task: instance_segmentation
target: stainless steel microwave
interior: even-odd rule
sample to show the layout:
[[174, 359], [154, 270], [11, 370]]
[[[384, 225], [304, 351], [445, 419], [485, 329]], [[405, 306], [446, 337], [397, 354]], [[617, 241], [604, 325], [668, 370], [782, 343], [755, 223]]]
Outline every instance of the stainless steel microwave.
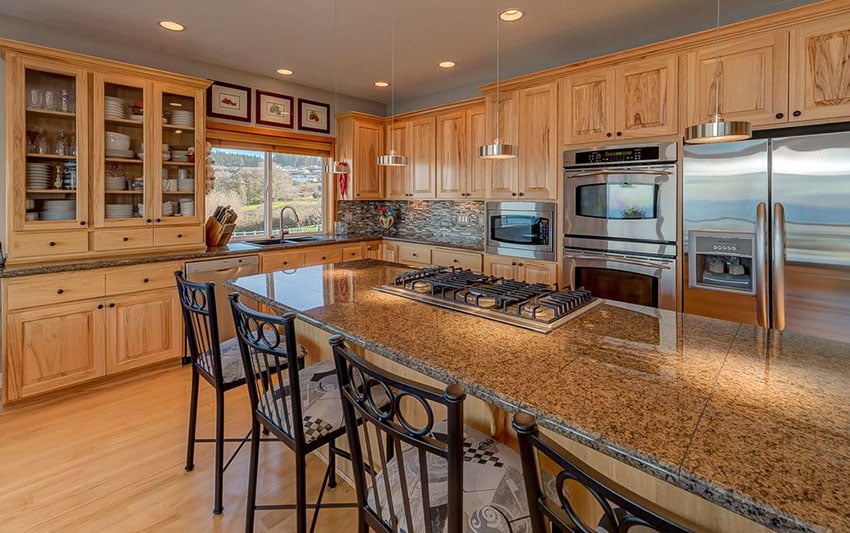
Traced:
[[556, 217], [557, 207], [554, 202], [486, 202], [486, 252], [490, 254], [506, 255], [554, 261], [556, 257], [555, 245], [556, 237]]

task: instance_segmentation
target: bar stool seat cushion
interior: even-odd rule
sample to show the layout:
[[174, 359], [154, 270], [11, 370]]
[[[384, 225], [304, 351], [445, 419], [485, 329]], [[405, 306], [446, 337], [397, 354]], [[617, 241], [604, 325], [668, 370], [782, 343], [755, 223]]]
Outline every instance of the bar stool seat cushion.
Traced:
[[[244, 366], [242, 360], [239, 346], [237, 337], [235, 337], [222, 342], [220, 346], [222, 376], [223, 382], [227, 384], [239, 381], [245, 378]], [[307, 353], [306, 347], [298, 343], [298, 357], [303, 360]], [[265, 366], [263, 360], [260, 365]]]
[[[519, 455], [509, 447], [475, 429], [464, 425], [463, 507], [467, 525], [466, 531], [477, 532], [531, 532], [531, 527], [523, 479], [522, 465]], [[424, 513], [422, 506], [418, 449], [411, 446], [402, 446], [402, 452], [405, 478], [411, 498], [410, 506], [413, 528], [407, 526], [398, 467], [397, 456], [387, 463], [387, 468], [376, 476], [377, 491], [381, 500], [381, 515], [385, 521], [389, 521], [389, 503], [386, 497], [386, 482], [383, 477], [387, 474], [392, 498], [392, 506], [401, 531], [416, 531], [422, 528], [417, 525], [424, 523]], [[445, 460], [428, 453], [428, 481], [433, 531], [444, 532], [447, 510], [447, 465]], [[447, 440], [446, 421], [436, 422], [430, 436], [443, 441]], [[369, 506], [375, 510], [375, 490], [371, 486], [367, 488]]]

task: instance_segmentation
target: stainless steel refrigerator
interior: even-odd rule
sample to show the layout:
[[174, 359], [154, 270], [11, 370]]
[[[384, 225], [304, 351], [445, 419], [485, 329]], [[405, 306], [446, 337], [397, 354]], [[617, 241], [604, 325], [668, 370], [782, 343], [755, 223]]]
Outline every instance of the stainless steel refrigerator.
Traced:
[[800, 332], [850, 342], [850, 131], [685, 147], [683, 166], [683, 230], [686, 280], [683, 294], [683, 305], [686, 312]]

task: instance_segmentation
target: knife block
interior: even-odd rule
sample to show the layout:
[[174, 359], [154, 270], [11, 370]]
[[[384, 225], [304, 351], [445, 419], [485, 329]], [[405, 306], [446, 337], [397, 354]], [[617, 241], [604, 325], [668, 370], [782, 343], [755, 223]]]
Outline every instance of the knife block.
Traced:
[[222, 224], [212, 217], [209, 217], [205, 224], [205, 237], [206, 245], [211, 248], [218, 247], [226, 245], [229, 241], [236, 224]]

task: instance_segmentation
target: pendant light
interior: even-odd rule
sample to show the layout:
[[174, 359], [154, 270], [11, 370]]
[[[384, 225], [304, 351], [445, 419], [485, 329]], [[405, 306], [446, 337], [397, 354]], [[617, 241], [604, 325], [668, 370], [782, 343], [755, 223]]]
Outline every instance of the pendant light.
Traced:
[[496, 10], [496, 99], [494, 110], [495, 116], [495, 131], [494, 140], [492, 144], [483, 145], [478, 147], [478, 156], [482, 159], [509, 159], [516, 158], [518, 154], [518, 147], [515, 145], [502, 143], [499, 138], [500, 94], [500, 11], [497, 1]]
[[715, 69], [715, 112], [708, 122], [690, 126], [686, 128], [684, 138], [686, 144], [705, 144], [737, 141], [749, 139], [752, 135], [751, 124], [745, 121], [725, 121], [720, 113], [719, 100], [719, 88], [720, 80], [719, 76], [720, 40], [720, 0], [717, 0], [716, 46]]
[[[333, 64], [334, 92], [334, 99], [333, 106], [334, 112], [337, 112], [338, 94], [337, 58], [338, 53], [337, 48], [337, 30], [338, 26], [337, 17], [337, 0], [334, 0], [333, 9], [333, 29], [332, 46], [334, 51]], [[333, 157], [324, 168], [324, 173], [335, 174], [344, 174], [348, 172], [348, 168], [347, 164], [340, 162]]]
[[377, 158], [377, 165], [382, 166], [399, 167], [408, 165], [408, 157], [405, 155], [397, 154], [394, 149], [394, 120], [395, 116], [394, 109], [394, 89], [395, 85], [394, 78], [394, 13], [391, 7], [391, 78], [390, 82], [391, 92], [391, 116], [390, 139], [390, 150], [388, 154], [380, 155]]

